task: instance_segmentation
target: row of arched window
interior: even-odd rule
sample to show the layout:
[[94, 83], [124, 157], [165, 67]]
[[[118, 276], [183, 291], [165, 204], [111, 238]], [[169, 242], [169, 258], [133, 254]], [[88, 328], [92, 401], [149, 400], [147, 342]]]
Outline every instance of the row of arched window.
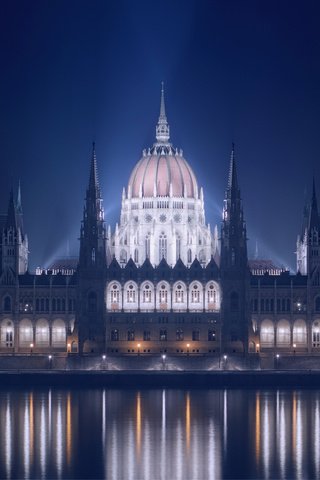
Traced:
[[[308, 337], [306, 320], [298, 319], [291, 325], [288, 320], [283, 319], [275, 323], [269, 319], [262, 320], [260, 327], [260, 344], [262, 348], [270, 348], [275, 346], [282, 347], [306, 347]], [[314, 321], [311, 327], [311, 341], [313, 347], [320, 347], [320, 319], [315, 321]]]
[[[119, 329], [113, 329], [110, 333], [110, 341], [118, 341], [122, 340], [131, 341], [135, 341], [139, 340], [144, 341], [184, 341], [185, 339], [184, 331], [181, 329], [177, 329], [175, 334], [170, 332], [171, 338], [168, 334], [168, 331], [165, 329], [161, 329], [156, 333], [149, 330], [145, 330], [141, 333], [136, 334], [135, 330], [131, 329], [124, 331], [120, 332]], [[193, 331], [187, 335], [188, 340], [197, 341], [203, 340], [204, 341], [216, 341], [216, 330], [210, 329], [205, 333], [200, 334], [200, 330], [193, 330]]]
[[[32, 298], [23, 298], [19, 303], [19, 311], [23, 313], [33, 313], [33, 311], [38, 312], [64, 312], [68, 310], [70, 312], [74, 312], [75, 308], [75, 299], [71, 298], [67, 299], [63, 297], [55, 297], [51, 299], [47, 297], [42, 298], [35, 298], [35, 306]], [[11, 297], [7, 294], [3, 299], [2, 303], [2, 307], [4, 312], [11, 312], [13, 306]], [[51, 305], [51, 311], [50, 308], [50, 303]]]
[[188, 288], [184, 282], [178, 281], [172, 286], [166, 281], [159, 282], [156, 286], [148, 280], [139, 286], [133, 281], [129, 281], [123, 286], [118, 282], [114, 281], [109, 284], [107, 288], [107, 310], [136, 310], [139, 308], [142, 310], [155, 310], [153, 309], [166, 310], [170, 309], [177, 310], [197, 310], [220, 311], [221, 298], [219, 285], [213, 281], [208, 282], [205, 286], [197, 281], [192, 282]]
[[[291, 312], [292, 308], [296, 312], [306, 311], [306, 304], [299, 300], [293, 303], [293, 306], [290, 298], [277, 298], [275, 303], [274, 298], [261, 298], [260, 301], [256, 298], [251, 301], [251, 309], [253, 313], [260, 312], [275, 312], [275, 306], [277, 312], [287, 313]], [[320, 312], [320, 296], [317, 296], [314, 300], [314, 312]]]
[[[19, 322], [18, 329], [18, 342], [20, 347], [25, 348], [31, 348], [31, 344], [37, 347], [47, 347], [51, 346], [57, 348], [61, 348], [66, 346], [66, 337], [67, 331], [65, 323], [62, 319], [55, 319], [49, 326], [49, 322], [45, 319], [39, 319], [34, 326], [29, 319], [24, 319]], [[12, 348], [14, 345], [15, 330], [12, 320], [3, 320], [0, 326], [0, 343], [1, 347]]]

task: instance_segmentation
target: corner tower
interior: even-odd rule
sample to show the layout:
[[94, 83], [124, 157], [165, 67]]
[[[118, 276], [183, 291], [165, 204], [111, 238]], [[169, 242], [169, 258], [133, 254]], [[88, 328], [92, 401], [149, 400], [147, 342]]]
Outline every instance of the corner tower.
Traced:
[[105, 346], [105, 313], [104, 290], [106, 271], [106, 231], [104, 219], [104, 212], [98, 178], [95, 145], [93, 142], [89, 179], [80, 233], [80, 250], [78, 270], [79, 287], [78, 292], [78, 309], [77, 321], [79, 336], [79, 353], [96, 353], [104, 350]]
[[17, 199], [17, 202], [14, 201], [14, 197], [13, 190], [11, 190], [10, 195], [7, 214], [2, 234], [1, 262], [2, 272], [9, 269], [13, 274], [18, 275], [26, 273], [28, 266], [28, 241], [27, 236], [24, 231], [23, 222], [23, 216], [21, 200], [21, 192], [20, 185], [19, 183]]
[[242, 204], [238, 182], [234, 151], [234, 145], [233, 143], [231, 155], [228, 183], [225, 195], [223, 210], [223, 218], [221, 230], [221, 260], [220, 264], [223, 295], [222, 313], [223, 333], [223, 349], [226, 351], [237, 352], [247, 352], [248, 336], [248, 304], [249, 282], [249, 274], [247, 252], [247, 244], [246, 225], [244, 220]]
[[302, 231], [297, 240], [297, 271], [303, 275], [307, 275], [315, 279], [318, 277], [318, 285], [320, 284], [319, 280], [320, 260], [320, 221], [318, 209], [315, 184], [315, 180], [313, 179], [311, 203], [304, 208]]

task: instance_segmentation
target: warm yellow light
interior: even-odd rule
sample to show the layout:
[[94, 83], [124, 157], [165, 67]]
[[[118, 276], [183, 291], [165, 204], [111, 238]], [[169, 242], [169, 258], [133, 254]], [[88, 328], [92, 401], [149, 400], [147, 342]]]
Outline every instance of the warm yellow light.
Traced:
[[190, 346], [189, 342], [187, 345], [187, 348], [191, 347]]
[[294, 348], [296, 348], [296, 344], [294, 342], [293, 347]]
[[71, 344], [69, 342], [67, 346], [68, 346], [69, 349], [71, 346]]
[[140, 344], [139, 342], [137, 346], [138, 346], [138, 347], [139, 349], [141, 345]]
[[261, 347], [260, 346], [259, 342], [258, 344], [257, 342], [257, 348]]
[[33, 348], [34, 346], [34, 344], [32, 342], [30, 345], [30, 348]]

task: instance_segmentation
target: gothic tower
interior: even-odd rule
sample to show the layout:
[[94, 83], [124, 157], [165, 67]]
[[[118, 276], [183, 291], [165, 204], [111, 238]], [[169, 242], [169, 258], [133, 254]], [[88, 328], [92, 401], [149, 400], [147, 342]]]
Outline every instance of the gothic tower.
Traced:
[[223, 210], [223, 218], [221, 232], [221, 260], [220, 264], [223, 295], [222, 310], [222, 321], [223, 343], [222, 347], [224, 351], [239, 352], [247, 352], [248, 320], [248, 308], [249, 274], [247, 252], [247, 244], [246, 227], [243, 215], [242, 203], [238, 183], [234, 151], [234, 146], [233, 144], [231, 155], [228, 183], [225, 195]]
[[314, 283], [319, 285], [320, 255], [320, 223], [314, 179], [313, 180], [312, 197], [309, 205], [304, 210], [302, 230], [301, 235], [298, 236], [297, 243], [297, 270], [303, 275], [307, 275], [312, 278]]
[[23, 222], [23, 215], [21, 201], [21, 196], [20, 183], [19, 185], [17, 198], [17, 202], [14, 201], [13, 191], [11, 189], [7, 214], [2, 234], [1, 257], [1, 262], [2, 272], [9, 271], [15, 275], [18, 275], [26, 273], [28, 266], [28, 241], [27, 236], [24, 231]]
[[105, 346], [105, 311], [104, 290], [106, 271], [106, 231], [104, 219], [104, 214], [101, 195], [98, 178], [95, 144], [93, 144], [89, 181], [86, 196], [80, 235], [80, 250], [78, 270], [78, 281], [79, 283], [77, 309], [77, 324], [79, 336], [79, 353], [96, 353], [104, 350]]

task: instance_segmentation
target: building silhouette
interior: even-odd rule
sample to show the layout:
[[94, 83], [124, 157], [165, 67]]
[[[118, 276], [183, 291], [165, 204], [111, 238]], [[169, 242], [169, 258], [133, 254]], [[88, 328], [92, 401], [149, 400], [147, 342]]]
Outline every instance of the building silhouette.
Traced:
[[123, 190], [120, 219], [113, 232], [105, 225], [103, 204], [98, 177], [96, 150], [93, 144], [88, 184], [80, 232], [80, 248], [78, 261], [58, 261], [48, 270], [28, 271], [28, 241], [24, 226], [20, 186], [16, 200], [11, 190], [7, 213], [0, 217], [1, 241], [0, 310], [0, 353], [46, 354], [50, 353], [127, 355], [170, 355], [217, 356], [222, 354], [274, 356], [276, 351], [287, 355], [309, 355], [320, 352], [320, 225], [314, 181], [311, 202], [304, 209], [302, 229], [297, 241], [297, 274], [281, 270], [270, 261], [256, 259], [248, 261], [246, 227], [238, 180], [234, 146], [232, 146], [228, 179], [223, 204], [222, 224], [212, 230], [206, 222], [204, 194], [191, 167], [183, 156], [182, 150], [174, 147], [170, 141], [170, 130], [165, 111], [164, 91], [162, 85], [160, 113], [156, 129], [156, 140], [151, 148], [144, 150], [141, 158], [133, 169], [127, 188]]

